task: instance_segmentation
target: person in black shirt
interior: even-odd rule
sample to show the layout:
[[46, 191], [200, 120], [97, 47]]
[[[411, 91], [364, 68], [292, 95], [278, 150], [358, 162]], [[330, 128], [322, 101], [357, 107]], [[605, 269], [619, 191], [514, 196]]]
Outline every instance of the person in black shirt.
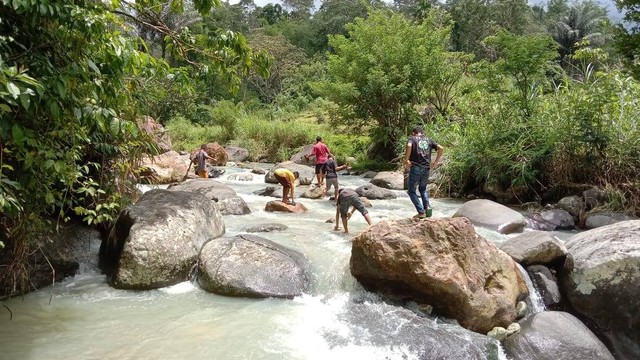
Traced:
[[324, 164], [325, 183], [326, 185], [323, 192], [322, 197], [326, 196], [326, 194], [333, 186], [335, 193], [335, 199], [339, 198], [338, 197], [338, 193], [339, 187], [337, 171], [344, 170], [342, 169], [348, 168], [348, 164], [344, 164], [338, 167], [333, 155], [329, 153], [328, 159]]
[[[415, 126], [406, 146], [405, 155], [405, 165], [409, 168], [408, 191], [409, 196], [418, 213], [414, 218], [426, 218], [429, 208], [429, 197], [427, 189], [429, 174], [431, 168], [435, 169], [439, 166], [443, 150], [443, 147], [431, 139], [424, 136], [422, 126]], [[431, 165], [431, 152], [436, 148], [437, 154], [435, 161]], [[420, 194], [419, 198], [416, 190], [416, 186]]]

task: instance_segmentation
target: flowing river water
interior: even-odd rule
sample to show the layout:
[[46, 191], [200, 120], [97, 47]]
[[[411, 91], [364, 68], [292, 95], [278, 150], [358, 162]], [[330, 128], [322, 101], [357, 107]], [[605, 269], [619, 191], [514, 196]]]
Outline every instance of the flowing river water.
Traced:
[[[310, 260], [313, 275], [310, 293], [291, 299], [253, 299], [226, 297], [205, 292], [189, 282], [151, 291], [128, 291], [111, 288], [97, 268], [98, 238], [92, 239], [78, 274], [54, 285], [2, 303], [6, 308], [0, 307], [0, 359], [301, 359], [423, 359], [414, 345], [428, 337], [419, 329], [427, 327], [448, 333], [449, 338], [460, 338], [459, 344], [434, 340], [427, 346], [447, 347], [444, 352], [452, 355], [447, 359], [465, 359], [463, 346], [470, 333], [446, 320], [418, 315], [408, 306], [391, 305], [363, 290], [349, 272], [350, 235], [336, 232], [326, 220], [335, 218], [335, 207], [330, 200], [297, 199], [310, 210], [304, 214], [265, 213], [264, 204], [273, 199], [253, 194], [256, 190], [265, 188], [264, 175], [253, 175], [253, 181], [228, 180], [229, 175], [250, 170], [237, 168], [226, 168], [226, 173], [216, 180], [229, 184], [248, 203], [252, 214], [224, 216], [227, 236], [243, 233], [243, 229], [252, 225], [275, 222], [287, 225], [286, 231], [255, 234], [302, 252]], [[405, 191], [397, 191], [398, 198], [394, 200], [372, 200], [373, 207], [369, 209], [374, 223], [384, 220], [411, 217], [415, 211]], [[433, 199], [434, 217], [451, 216], [461, 204], [459, 200]], [[340, 176], [341, 186], [353, 188], [367, 183], [368, 179], [355, 176]], [[367, 227], [364, 218], [356, 212], [349, 223], [351, 233], [355, 234]], [[479, 234], [498, 244], [509, 238], [495, 232], [477, 228]], [[499, 348], [498, 353], [486, 357], [506, 359]]]

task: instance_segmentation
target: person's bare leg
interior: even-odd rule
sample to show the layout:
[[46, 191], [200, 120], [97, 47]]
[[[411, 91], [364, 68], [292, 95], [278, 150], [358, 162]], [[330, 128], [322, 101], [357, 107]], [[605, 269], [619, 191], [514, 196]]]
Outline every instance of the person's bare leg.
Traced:
[[372, 223], [371, 219], [369, 215], [369, 213], [367, 213], [363, 215], [368, 224], [368, 225], [372, 225]]
[[343, 217], [342, 220], [343, 225], [344, 229], [344, 233], [348, 233], [348, 219], [347, 217]]
[[289, 192], [289, 187], [283, 187], [283, 194], [282, 201], [283, 203], [288, 204], [289, 200], [288, 198]]

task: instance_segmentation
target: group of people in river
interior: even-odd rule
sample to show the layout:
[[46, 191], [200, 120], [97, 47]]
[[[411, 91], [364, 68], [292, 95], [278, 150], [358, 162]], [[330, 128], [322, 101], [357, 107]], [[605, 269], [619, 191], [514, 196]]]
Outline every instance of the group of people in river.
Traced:
[[[423, 219], [432, 216], [432, 209], [429, 205], [429, 196], [427, 188], [430, 170], [440, 166], [443, 150], [442, 146], [424, 135], [424, 129], [420, 126], [415, 126], [405, 148], [404, 161], [405, 172], [408, 177], [408, 194], [417, 212], [413, 219]], [[348, 163], [338, 166], [334, 156], [319, 135], [310, 153], [304, 155], [306, 159], [315, 157], [315, 172], [318, 186], [323, 189], [322, 198], [333, 187], [335, 194], [336, 208], [335, 231], [340, 229], [339, 217], [341, 219], [344, 232], [348, 234], [348, 221], [356, 210], [361, 213], [369, 225], [372, 224], [370, 215], [356, 191], [339, 187], [337, 172], [348, 168]], [[299, 173], [285, 168], [279, 168], [274, 171], [274, 176], [283, 187], [282, 203], [295, 205], [295, 182], [299, 177]], [[431, 160], [431, 153], [436, 150], [436, 158], [432, 164]]]
[[[423, 219], [432, 216], [432, 209], [429, 205], [429, 196], [427, 188], [430, 170], [440, 167], [443, 148], [440, 144], [425, 136], [422, 126], [414, 126], [405, 148], [404, 161], [405, 174], [408, 178], [408, 194], [417, 212], [413, 219]], [[340, 188], [337, 172], [348, 168], [348, 164], [338, 165], [333, 154], [319, 135], [310, 153], [304, 155], [306, 159], [315, 158], [315, 173], [317, 181], [317, 186], [323, 189], [322, 197], [325, 197], [328, 191], [333, 188], [336, 205], [335, 231], [340, 229], [339, 217], [341, 219], [344, 232], [348, 234], [348, 221], [356, 210], [361, 213], [369, 225], [372, 224], [370, 216], [358, 194], [354, 190]], [[299, 177], [299, 173], [285, 168], [277, 168], [273, 173], [276, 179], [283, 187], [282, 202], [286, 204], [295, 206], [295, 182]], [[203, 144], [192, 160], [197, 164], [196, 171], [201, 178], [208, 178], [206, 160], [211, 158], [206, 151], [206, 146]], [[431, 153], [436, 150], [436, 159], [431, 163]]]

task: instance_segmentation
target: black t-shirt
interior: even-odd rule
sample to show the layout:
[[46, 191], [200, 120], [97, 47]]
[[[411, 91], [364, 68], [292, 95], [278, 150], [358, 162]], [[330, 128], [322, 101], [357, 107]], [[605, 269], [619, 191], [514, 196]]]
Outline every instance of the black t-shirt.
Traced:
[[325, 177], [328, 178], [337, 178], [337, 174], [336, 169], [337, 165], [335, 161], [336, 160], [330, 159], [324, 163], [324, 169]]
[[408, 141], [411, 145], [411, 152], [409, 158], [412, 164], [424, 168], [430, 168], [431, 160], [431, 154], [432, 150], [437, 148], [438, 144], [433, 141], [433, 140], [422, 135], [416, 136], [410, 136]]

